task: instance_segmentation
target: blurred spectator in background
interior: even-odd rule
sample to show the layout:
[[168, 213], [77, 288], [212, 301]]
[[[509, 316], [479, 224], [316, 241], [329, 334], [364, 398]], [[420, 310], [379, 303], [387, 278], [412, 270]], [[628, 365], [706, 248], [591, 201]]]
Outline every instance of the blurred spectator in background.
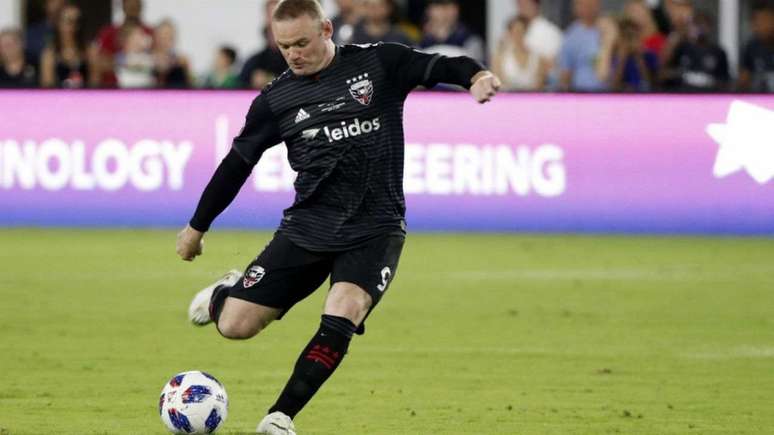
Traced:
[[526, 35], [530, 20], [520, 15], [509, 21], [506, 37], [500, 41], [492, 60], [493, 72], [502, 80], [502, 90], [509, 91], [535, 91], [543, 88], [548, 70], [548, 61], [540, 56], [537, 52], [530, 49], [526, 43]]
[[691, 3], [687, 0], [681, 3], [681, 8], [677, 9], [672, 22], [674, 29], [668, 40], [664, 50], [664, 65], [660, 72], [663, 89], [670, 91], [695, 92], [713, 92], [729, 90], [730, 77], [728, 61], [725, 51], [714, 41], [713, 20], [709, 15], [702, 13], [695, 13]]
[[148, 37], [153, 37], [153, 29], [149, 26], [143, 23], [141, 18], [142, 10], [142, 0], [123, 0], [122, 6], [124, 15], [124, 20], [122, 24], [105, 26], [100, 30], [96, 39], [96, 49], [97, 53], [96, 72], [92, 80], [92, 85], [102, 87], [115, 87], [117, 84], [117, 78], [114, 71], [114, 56], [121, 51], [130, 31], [136, 28], [140, 28]]
[[644, 47], [642, 33], [638, 23], [629, 18], [623, 18], [618, 25], [619, 38], [616, 44], [616, 49], [614, 59], [614, 68], [612, 88], [617, 91], [634, 92], [647, 92], [653, 90], [658, 71], [658, 57], [654, 52]]
[[660, 33], [666, 35], [670, 35], [675, 29], [676, 23], [680, 21], [680, 17], [683, 13], [685, 5], [692, 2], [692, 0], [659, 0], [657, 5], [652, 11], [655, 20]]
[[355, 26], [352, 37], [351, 42], [357, 44], [364, 44], [380, 42], [394, 42], [409, 45], [413, 45], [413, 43], [407, 35], [399, 26], [395, 25], [397, 21], [396, 16], [396, 8], [393, 0], [360, 0], [362, 7], [362, 20]]
[[742, 52], [738, 88], [743, 91], [748, 91], [766, 93], [774, 92], [774, 0], [764, 0], [754, 4], [752, 12], [752, 26], [753, 36], [745, 45]]
[[361, 18], [361, 9], [357, 3], [362, 0], [335, 0], [338, 7], [338, 15], [331, 19], [334, 29], [333, 40], [335, 44], [340, 45], [351, 43], [354, 31]]
[[627, 3], [624, 10], [624, 16], [628, 19], [634, 22], [637, 26], [642, 38], [642, 45], [644, 49], [658, 56], [662, 51], [666, 42], [666, 36], [660, 32], [655, 19], [653, 13], [644, 0], [632, 0]]
[[37, 64], [44, 49], [52, 41], [57, 19], [62, 9], [65, 5], [65, 0], [46, 0], [44, 4], [44, 19], [28, 26], [26, 33], [26, 52], [29, 59], [33, 60]]
[[90, 65], [87, 59], [87, 45], [80, 20], [82, 11], [75, 5], [67, 5], [60, 12], [51, 42], [43, 51], [40, 62], [40, 83], [42, 87], [74, 88], [82, 88], [88, 85], [88, 79], [90, 75]]
[[34, 88], [38, 87], [38, 79], [37, 70], [35, 64], [29, 61], [24, 50], [24, 44], [21, 31], [15, 28], [11, 28], [0, 31], [0, 88]]
[[202, 87], [210, 89], [232, 89], [242, 87], [234, 67], [237, 60], [237, 54], [235, 49], [230, 46], [221, 46], [216, 53], [211, 72], [207, 76], [204, 80]]
[[540, 9], [539, 0], [517, 0], [518, 14], [527, 20], [528, 26], [525, 38], [526, 47], [532, 52], [536, 53], [548, 63], [549, 70], [553, 68], [554, 63], [561, 47], [562, 41], [562, 33], [559, 28], [540, 14]]
[[608, 83], [610, 79], [613, 52], [617, 37], [617, 26], [614, 20], [607, 18], [600, 18], [600, 0], [574, 0], [573, 8], [576, 19], [566, 31], [558, 60], [559, 77], [561, 90], [588, 92], [596, 92], [608, 90]]
[[480, 61], [484, 62], [484, 51], [482, 38], [468, 30], [459, 20], [459, 4], [454, 0], [430, 0], [426, 10], [426, 20], [423, 28], [424, 34], [419, 44], [421, 48], [429, 52], [441, 54], [447, 56], [468, 56]]
[[156, 86], [162, 88], [191, 88], [193, 83], [190, 71], [190, 63], [187, 57], [179, 54], [176, 49], [176, 39], [177, 31], [172, 21], [168, 19], [164, 19], [154, 30], [153, 47], [152, 52], [154, 63], [154, 71]]
[[155, 67], [153, 55], [151, 53], [151, 49], [153, 42], [152, 37], [148, 36], [142, 27], [138, 26], [130, 26], [124, 29], [126, 33], [125, 40], [122, 45], [123, 49], [114, 56], [114, 64], [118, 87], [123, 88], [150, 88], [156, 86]]
[[262, 89], [277, 76], [286, 70], [288, 66], [277, 45], [272, 32], [271, 27], [272, 14], [279, 0], [266, 0], [264, 7], [265, 24], [263, 28], [263, 32], [266, 43], [264, 49], [248, 58], [243, 66], [239, 75], [239, 79], [243, 87], [254, 89]]

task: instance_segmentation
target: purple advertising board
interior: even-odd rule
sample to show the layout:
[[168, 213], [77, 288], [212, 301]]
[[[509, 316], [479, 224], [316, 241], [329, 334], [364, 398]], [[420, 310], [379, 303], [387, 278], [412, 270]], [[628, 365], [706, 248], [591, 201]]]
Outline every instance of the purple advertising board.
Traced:
[[[756, 96], [499, 95], [491, 104], [477, 105], [468, 95], [455, 93], [415, 93], [407, 100], [405, 110], [405, 186], [409, 230], [774, 234], [774, 97]], [[120, 92], [0, 91], [0, 226], [182, 226], [188, 220], [205, 185], [240, 128], [254, 94], [247, 92]], [[284, 208], [292, 204], [294, 174], [285, 161], [286, 149], [281, 145], [268, 150], [236, 200], [218, 220], [214, 227], [274, 229]]]

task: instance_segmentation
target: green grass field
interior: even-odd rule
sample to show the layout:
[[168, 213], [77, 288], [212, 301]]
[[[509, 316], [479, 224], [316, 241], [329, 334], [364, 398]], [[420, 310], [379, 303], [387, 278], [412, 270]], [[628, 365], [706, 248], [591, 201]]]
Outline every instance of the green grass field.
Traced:
[[[491, 235], [414, 235], [409, 236], [395, 282], [369, 321], [367, 335], [355, 339], [342, 366], [295, 421], [300, 434], [711, 434], [774, 433], [774, 239], [755, 239]], [[299, 351], [317, 328], [324, 293], [322, 289], [251, 341], [231, 342], [219, 337], [214, 329], [188, 326], [185, 312], [191, 296], [231, 267], [243, 268], [271, 236], [267, 233], [215, 232], [206, 238], [205, 255], [188, 264], [177, 259], [174, 252], [175, 231], [1, 230], [0, 235], [0, 434], [164, 434], [157, 410], [158, 395], [165, 381], [176, 372], [198, 368], [212, 373], [224, 383], [230, 396], [229, 417], [220, 434], [251, 433], [285, 382]]]

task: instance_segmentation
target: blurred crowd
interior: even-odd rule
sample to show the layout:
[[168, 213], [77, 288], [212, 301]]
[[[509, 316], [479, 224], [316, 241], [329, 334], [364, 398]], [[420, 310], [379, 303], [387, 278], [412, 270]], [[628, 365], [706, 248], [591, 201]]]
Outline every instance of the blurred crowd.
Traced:
[[728, 54], [717, 42], [716, 19], [697, 7], [701, 3], [690, 0], [663, 0], [659, 8], [651, 9], [645, 0], [629, 0], [621, 11], [602, 11], [600, 0], [573, 0], [574, 21], [563, 31], [540, 15], [539, 0], [517, 0], [519, 15], [510, 20], [505, 37], [500, 41], [492, 59], [492, 68], [504, 79], [506, 90], [551, 90], [585, 92], [728, 92], [732, 91], [755, 92], [774, 92], [774, 2], [767, 0], [753, 1], [751, 16], [752, 37], [742, 48], [738, 76], [735, 80], [731, 75]]
[[63, 0], [45, 0], [45, 19], [28, 27], [24, 33], [21, 29], [7, 29], [0, 31], [0, 87], [31, 88], [35, 87], [50, 88], [189, 88], [195, 85], [190, 69], [188, 59], [176, 51], [176, 28], [171, 20], [165, 20], [152, 27], [141, 20], [142, 0], [123, 0], [124, 22], [104, 26], [93, 41], [87, 41], [82, 24], [82, 11], [76, 5]]
[[[629, 0], [620, 11], [603, 10], [600, 0], [572, 0], [573, 22], [564, 30], [541, 14], [540, 0], [501, 0], [516, 2], [519, 15], [512, 17], [492, 53], [487, 53], [483, 37], [465, 26], [457, 0], [427, 0], [421, 22], [410, 22], [392, 0], [337, 0], [338, 15], [333, 18], [336, 44], [397, 42], [450, 56], [466, 55], [484, 62], [502, 78], [505, 90], [519, 91], [630, 92], [720, 92], [729, 91], [774, 92], [774, 0], [754, 0], [750, 14], [752, 37], [741, 46], [738, 76], [732, 77], [728, 54], [717, 42], [716, 20], [691, 0], [664, 0], [653, 10], [645, 0]], [[219, 46], [210, 70], [200, 77], [193, 74], [188, 58], [176, 48], [176, 25], [169, 18], [153, 25], [142, 20], [143, 0], [122, 0], [124, 21], [104, 26], [93, 40], [86, 40], [81, 23], [81, 9], [66, 0], [45, 0], [45, 18], [25, 30], [12, 28], [0, 30], [0, 88], [245, 88], [260, 89], [287, 68], [271, 33], [270, 12], [279, 0], [263, 0], [267, 21], [263, 31], [266, 42], [264, 49], [243, 57], [230, 45]]]

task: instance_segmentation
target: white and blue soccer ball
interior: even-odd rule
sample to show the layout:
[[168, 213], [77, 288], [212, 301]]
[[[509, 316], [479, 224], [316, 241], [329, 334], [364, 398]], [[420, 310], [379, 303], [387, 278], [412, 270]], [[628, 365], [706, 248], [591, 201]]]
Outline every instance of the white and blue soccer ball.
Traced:
[[165, 384], [159, 399], [159, 410], [162, 421], [171, 432], [177, 434], [208, 434], [214, 432], [223, 424], [227, 417], [228, 401], [227, 394], [222, 384], [214, 377], [207, 373], [199, 371], [189, 371], [177, 374]]

